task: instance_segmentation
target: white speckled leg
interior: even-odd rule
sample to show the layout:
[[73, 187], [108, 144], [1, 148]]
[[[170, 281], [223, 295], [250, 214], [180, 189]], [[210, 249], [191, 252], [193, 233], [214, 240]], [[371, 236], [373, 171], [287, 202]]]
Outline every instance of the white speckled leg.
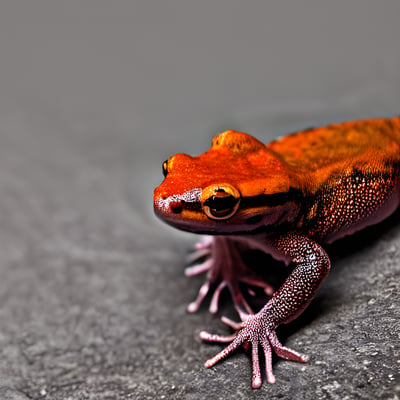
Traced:
[[278, 326], [291, 320], [301, 313], [311, 300], [330, 269], [330, 261], [324, 250], [315, 242], [308, 238], [297, 233], [289, 233], [271, 241], [274, 250], [280, 253], [282, 257], [293, 261], [296, 267], [281, 287], [257, 314], [247, 314], [240, 312], [241, 323], [236, 323], [227, 318], [223, 318], [223, 322], [238, 330], [235, 336], [226, 336], [211, 334], [203, 331], [200, 335], [202, 339], [210, 342], [229, 343], [227, 347], [206, 362], [205, 367], [211, 367], [241, 346], [247, 348], [249, 343], [252, 348], [252, 387], [257, 388], [261, 386], [261, 375], [259, 361], [259, 346], [262, 346], [265, 359], [266, 375], [268, 383], [275, 383], [272, 367], [272, 349], [279, 357], [289, 360], [300, 362], [306, 362], [305, 357], [281, 344], [277, 337], [275, 331]]

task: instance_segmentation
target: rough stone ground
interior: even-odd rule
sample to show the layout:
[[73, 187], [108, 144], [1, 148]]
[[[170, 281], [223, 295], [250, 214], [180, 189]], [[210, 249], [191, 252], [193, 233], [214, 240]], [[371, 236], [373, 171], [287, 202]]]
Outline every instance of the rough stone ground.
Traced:
[[[146, 213], [139, 215], [129, 193], [130, 156], [122, 157], [124, 147], [131, 145], [121, 137], [115, 149], [106, 137], [98, 139], [95, 145], [73, 136], [66, 142], [34, 127], [36, 122], [25, 116], [26, 120], [11, 136], [3, 135], [0, 153], [1, 228], [0, 343], [0, 397], [6, 399], [74, 399], [185, 398], [190, 399], [235, 397], [244, 399], [263, 395], [274, 398], [328, 398], [395, 399], [399, 389], [399, 299], [400, 217], [396, 216], [382, 226], [329, 247], [334, 267], [315, 300], [303, 316], [280, 332], [288, 345], [310, 356], [309, 364], [303, 365], [282, 361], [275, 363], [276, 385], [264, 385], [258, 392], [250, 389], [250, 365], [247, 356], [240, 352], [210, 370], [203, 368], [203, 362], [220, 348], [201, 343], [197, 335], [202, 328], [225, 333], [229, 331], [204, 308], [196, 315], [186, 314], [185, 307], [194, 297], [202, 279], [183, 277], [184, 258], [193, 244], [186, 236], [175, 234]], [[263, 266], [264, 258], [254, 258], [256, 266]], [[102, 159], [102, 148], [107, 148], [107, 160]]]
[[[386, 2], [386, 9], [377, 3], [363, 1], [361, 8], [339, 1], [326, 12], [311, 0], [307, 7], [299, 6], [269, 8], [264, 1], [252, 7], [205, 1], [189, 7], [179, 1], [161, 2], [153, 9], [148, 2], [71, 2], [2, 2], [0, 18], [0, 400], [47, 399], [55, 400], [174, 399], [400, 399], [400, 344], [399, 331], [400, 220], [399, 213], [380, 226], [328, 247], [334, 267], [315, 300], [301, 317], [278, 332], [286, 344], [311, 357], [305, 366], [277, 359], [274, 365], [277, 382], [252, 391], [249, 358], [241, 351], [208, 371], [202, 364], [222, 347], [202, 343], [197, 334], [203, 329], [227, 334], [230, 330], [204, 308], [192, 316], [184, 311], [202, 283], [202, 277], [184, 278], [184, 261], [196, 238], [173, 230], [155, 219], [152, 212], [152, 190], [161, 180], [161, 161], [174, 152], [199, 153], [207, 148], [211, 135], [224, 127], [246, 130], [267, 141], [282, 133], [316, 123], [379, 115], [396, 115], [400, 103], [398, 2]], [[267, 263], [275, 270], [281, 270], [270, 258], [248, 256], [260, 268]], [[222, 312], [232, 313], [227, 305]], [[364, 23], [373, 15], [373, 23]]]

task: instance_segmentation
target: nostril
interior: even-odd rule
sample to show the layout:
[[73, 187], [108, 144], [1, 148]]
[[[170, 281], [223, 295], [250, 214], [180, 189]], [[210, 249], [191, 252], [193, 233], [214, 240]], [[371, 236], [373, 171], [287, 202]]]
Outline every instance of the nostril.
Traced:
[[183, 205], [181, 201], [175, 201], [170, 203], [170, 208], [173, 214], [178, 214], [182, 213], [183, 209]]

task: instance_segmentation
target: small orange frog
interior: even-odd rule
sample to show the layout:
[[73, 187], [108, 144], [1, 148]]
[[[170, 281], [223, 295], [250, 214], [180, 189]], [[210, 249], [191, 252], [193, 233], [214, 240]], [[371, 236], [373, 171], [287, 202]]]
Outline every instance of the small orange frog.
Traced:
[[[154, 193], [154, 208], [157, 215], [167, 223], [180, 229], [213, 236], [198, 244], [195, 257], [208, 257], [204, 263], [187, 269], [187, 276], [207, 271], [207, 280], [201, 288], [197, 300], [189, 305], [189, 311], [196, 311], [207, 294], [214, 290], [209, 311], [217, 312], [220, 293], [225, 287], [229, 288], [241, 321], [237, 323], [223, 317], [223, 321], [238, 331], [228, 337], [201, 332], [203, 340], [230, 344], [225, 349], [206, 362], [206, 367], [211, 367], [241, 345], [252, 346], [252, 387], [257, 388], [262, 384], [258, 353], [260, 344], [265, 356], [267, 382], [273, 383], [275, 379], [272, 370], [272, 350], [283, 359], [305, 362], [304, 356], [280, 344], [275, 332], [277, 327], [294, 319], [307, 307], [330, 269], [330, 261], [322, 245], [381, 221], [395, 211], [400, 201], [400, 118], [348, 122], [303, 131], [284, 137], [266, 145], [245, 133], [226, 131], [214, 137], [211, 148], [203, 154], [195, 157], [178, 153], [163, 163], [164, 180]], [[293, 263], [294, 269], [281, 287], [274, 292], [271, 285], [248, 268], [241, 259], [241, 253], [247, 249], [259, 249], [288, 264]], [[261, 286], [270, 297], [262, 309], [255, 313], [246, 301], [241, 287]]]

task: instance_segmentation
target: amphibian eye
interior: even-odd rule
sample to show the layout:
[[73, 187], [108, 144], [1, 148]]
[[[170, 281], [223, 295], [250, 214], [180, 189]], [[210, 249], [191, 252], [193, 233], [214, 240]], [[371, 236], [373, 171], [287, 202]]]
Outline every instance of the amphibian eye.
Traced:
[[168, 173], [168, 160], [165, 160], [162, 164], [162, 169], [164, 177], [166, 177]]
[[232, 186], [223, 184], [225, 185], [210, 186], [205, 189], [202, 194], [203, 204], [203, 210], [208, 218], [216, 220], [224, 220], [233, 216], [236, 212], [239, 206], [240, 200], [240, 192]]

